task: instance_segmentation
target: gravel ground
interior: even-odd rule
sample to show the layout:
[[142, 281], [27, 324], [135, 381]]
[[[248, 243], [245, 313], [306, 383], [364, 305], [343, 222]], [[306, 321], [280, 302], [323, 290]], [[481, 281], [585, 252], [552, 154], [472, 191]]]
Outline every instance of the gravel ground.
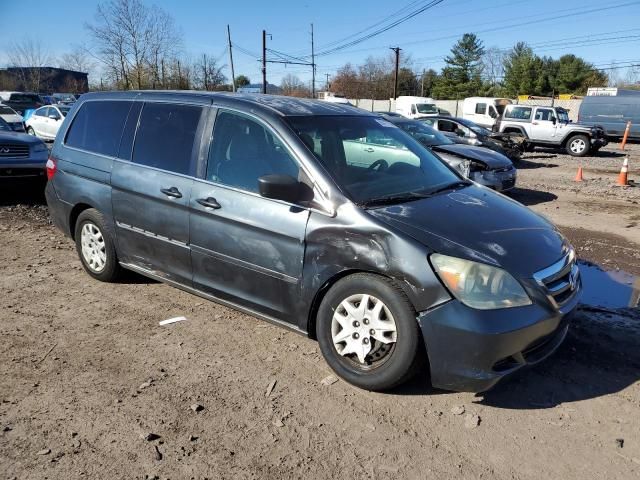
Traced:
[[[373, 478], [462, 478], [533, 479], [546, 478], [627, 479], [640, 478], [640, 314], [637, 309], [609, 309], [585, 305], [579, 310], [565, 343], [552, 358], [481, 395], [431, 390], [424, 374], [402, 388], [387, 394], [365, 392], [333, 378], [313, 341], [159, 283], [128, 274], [120, 284], [101, 284], [83, 273], [72, 244], [50, 225], [38, 189], [14, 188], [0, 191], [0, 333], [4, 345], [0, 352], [0, 478], [32, 479], [111, 478]], [[514, 197], [557, 222], [585, 259], [640, 274], [637, 226], [629, 226], [638, 220], [637, 187], [625, 190], [608, 186], [616, 178], [620, 160], [613, 145], [594, 159], [585, 159], [587, 182], [577, 186], [572, 181], [578, 161], [568, 156], [537, 152], [526, 154]], [[182, 314], [188, 319], [162, 328], [157, 321]], [[596, 183], [594, 171], [605, 169]]]

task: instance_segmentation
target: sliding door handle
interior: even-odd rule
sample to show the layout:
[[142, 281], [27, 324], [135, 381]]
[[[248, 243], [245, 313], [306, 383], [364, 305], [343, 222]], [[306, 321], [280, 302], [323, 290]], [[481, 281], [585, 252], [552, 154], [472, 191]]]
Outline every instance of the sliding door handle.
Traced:
[[221, 208], [221, 206], [214, 197], [208, 197], [206, 198], [201, 198], [196, 200], [199, 204], [203, 206], [208, 208], [219, 209]]

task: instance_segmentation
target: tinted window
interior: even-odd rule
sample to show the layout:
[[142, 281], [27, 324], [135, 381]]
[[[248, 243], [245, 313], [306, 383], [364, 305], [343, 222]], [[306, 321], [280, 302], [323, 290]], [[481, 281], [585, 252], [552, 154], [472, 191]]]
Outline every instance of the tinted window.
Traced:
[[65, 145], [109, 156], [115, 156], [118, 150], [123, 126], [132, 102], [124, 101], [93, 101], [84, 103], [74, 118], [65, 140]]
[[122, 136], [118, 153], [118, 157], [125, 160], [131, 160], [132, 150], [133, 152], [133, 143], [140, 114], [142, 107], [142, 102], [134, 102], [129, 112]]
[[196, 106], [175, 104], [147, 103], [143, 107], [135, 140], [132, 160], [136, 163], [187, 175], [193, 173], [192, 164], [192, 155], [197, 129], [203, 108]]
[[258, 178], [264, 175], [273, 174], [286, 174], [298, 178], [298, 166], [279, 139], [268, 129], [257, 122], [245, 116], [229, 112], [221, 111], [216, 118], [212, 143], [210, 150], [207, 171], [207, 179], [216, 182], [254, 192], [258, 192]]
[[485, 114], [486, 112], [486, 104], [484, 103], [478, 103], [477, 105], [476, 103], [475, 112], [477, 114]]
[[0, 105], [0, 115], [13, 115], [16, 113], [11, 108], [6, 106]]
[[505, 110], [504, 117], [505, 118], [528, 120], [531, 118], [531, 114], [532, 108], [530, 107], [525, 107], [518, 106]]

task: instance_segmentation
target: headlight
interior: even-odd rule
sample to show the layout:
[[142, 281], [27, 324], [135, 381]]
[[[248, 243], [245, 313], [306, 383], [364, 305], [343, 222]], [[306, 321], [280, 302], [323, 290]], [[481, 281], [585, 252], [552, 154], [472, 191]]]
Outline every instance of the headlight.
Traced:
[[33, 147], [33, 151], [34, 153], [46, 151], [48, 150], [46, 145], [45, 144], [41, 142], [42, 143], [35, 144]]
[[439, 254], [432, 254], [430, 259], [438, 275], [449, 290], [456, 298], [469, 307], [482, 310], [516, 307], [528, 305], [532, 303], [530, 299], [520, 284], [505, 270], [484, 264]]

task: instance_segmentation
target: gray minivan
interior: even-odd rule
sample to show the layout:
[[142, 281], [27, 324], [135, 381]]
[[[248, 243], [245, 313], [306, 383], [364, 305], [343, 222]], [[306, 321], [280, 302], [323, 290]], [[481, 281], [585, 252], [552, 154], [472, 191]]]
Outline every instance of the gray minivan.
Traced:
[[631, 124], [629, 138], [640, 139], [640, 90], [611, 89], [616, 91], [614, 95], [588, 95], [584, 97], [580, 105], [578, 120], [582, 123], [589, 125], [601, 125], [604, 129], [607, 137], [618, 139], [623, 137], [628, 120]]
[[[329, 365], [342, 378], [365, 389], [384, 390], [400, 384], [426, 365], [433, 385], [442, 389], [484, 391], [507, 375], [548, 357], [565, 338], [570, 314], [577, 306], [581, 285], [574, 249], [553, 225], [515, 201], [465, 179], [409, 135], [377, 115], [346, 105], [277, 96], [156, 91], [83, 94], [66, 118], [48, 159], [46, 196], [53, 222], [75, 241], [80, 260], [88, 274], [101, 281], [114, 281], [122, 267], [316, 338]], [[394, 146], [393, 152], [371, 148], [382, 141]]]

